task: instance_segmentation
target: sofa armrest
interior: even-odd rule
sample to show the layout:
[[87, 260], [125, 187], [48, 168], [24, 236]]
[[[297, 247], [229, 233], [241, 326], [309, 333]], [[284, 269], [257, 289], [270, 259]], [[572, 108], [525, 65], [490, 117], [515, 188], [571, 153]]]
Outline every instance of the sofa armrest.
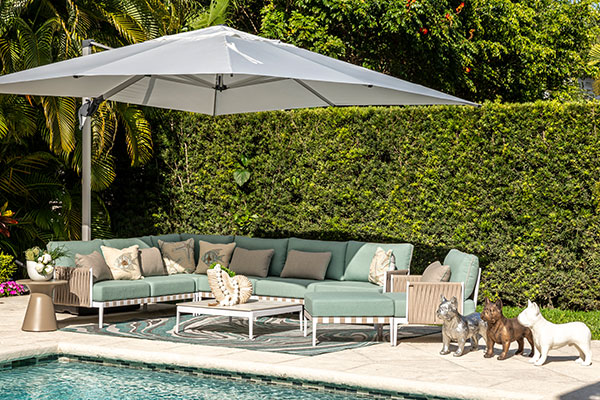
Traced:
[[437, 312], [440, 302], [441, 295], [444, 295], [448, 300], [454, 296], [458, 299], [458, 310], [462, 315], [463, 309], [463, 303], [464, 283], [458, 282], [416, 282], [410, 281], [407, 286], [407, 298], [406, 302], [407, 308], [407, 318], [409, 324], [441, 324], [444, 322], [437, 317]]
[[406, 292], [408, 282], [420, 282], [422, 277], [421, 275], [391, 275], [391, 292]]
[[67, 285], [58, 286], [54, 291], [54, 304], [73, 306], [91, 307], [92, 270], [83, 268], [63, 267], [57, 266], [55, 269], [55, 279], [60, 279], [69, 281]]
[[405, 269], [403, 270], [399, 270], [385, 271], [385, 278], [384, 283], [383, 292], [389, 292], [393, 291], [392, 288], [392, 278], [396, 276], [400, 276], [407, 275], [409, 271], [409, 270]]

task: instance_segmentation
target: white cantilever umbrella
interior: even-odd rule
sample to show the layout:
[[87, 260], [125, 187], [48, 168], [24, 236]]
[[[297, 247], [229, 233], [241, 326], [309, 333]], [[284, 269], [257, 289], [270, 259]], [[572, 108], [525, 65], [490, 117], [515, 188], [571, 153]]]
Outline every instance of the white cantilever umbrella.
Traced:
[[[93, 98], [92, 102], [83, 106], [83, 115], [91, 115], [100, 102], [108, 100], [215, 115], [310, 107], [365, 105], [424, 105], [441, 104], [472, 105], [476, 104], [444, 93], [273, 40], [263, 38], [223, 26], [217, 26], [190, 32], [182, 33], [30, 69], [0, 77], [0, 93]], [[89, 157], [82, 167], [83, 187], [83, 203], [82, 238], [87, 241], [90, 237], [89, 186]], [[88, 121], [84, 126], [84, 142], [90, 134]], [[89, 144], [82, 149], [87, 156], [90, 152]]]

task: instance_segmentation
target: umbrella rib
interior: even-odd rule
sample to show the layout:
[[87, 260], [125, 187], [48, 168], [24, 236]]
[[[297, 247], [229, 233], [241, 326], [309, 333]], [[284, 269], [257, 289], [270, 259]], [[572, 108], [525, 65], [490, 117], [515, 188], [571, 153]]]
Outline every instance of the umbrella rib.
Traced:
[[269, 78], [262, 76], [254, 76], [229, 85], [228, 84], [228, 89], [235, 89], [250, 86], [268, 83], [289, 79], [284, 77], [273, 77]]
[[330, 106], [335, 107], [336, 105], [324, 96], [317, 91], [311, 87], [306, 83], [303, 81], [299, 79], [293, 79], [294, 81], [319, 98]]

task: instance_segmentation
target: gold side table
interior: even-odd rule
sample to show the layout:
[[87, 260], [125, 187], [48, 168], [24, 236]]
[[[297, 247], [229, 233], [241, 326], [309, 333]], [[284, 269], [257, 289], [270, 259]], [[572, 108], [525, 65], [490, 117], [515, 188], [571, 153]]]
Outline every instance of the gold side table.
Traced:
[[22, 331], [43, 332], [57, 330], [57, 322], [52, 297], [54, 288], [69, 283], [65, 280], [36, 281], [28, 279], [16, 281], [18, 284], [25, 285], [29, 288], [31, 294], [22, 327]]

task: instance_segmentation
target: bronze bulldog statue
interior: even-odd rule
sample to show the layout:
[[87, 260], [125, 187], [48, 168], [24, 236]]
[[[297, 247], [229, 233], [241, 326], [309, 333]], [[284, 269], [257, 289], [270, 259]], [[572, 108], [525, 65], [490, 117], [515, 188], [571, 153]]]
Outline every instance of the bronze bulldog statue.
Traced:
[[502, 302], [499, 298], [496, 302], [492, 302], [486, 297], [484, 307], [481, 316], [483, 320], [487, 322], [488, 326], [487, 331], [487, 339], [488, 347], [484, 357], [489, 358], [493, 356], [493, 348], [495, 343], [502, 343], [502, 352], [497, 360], [506, 360], [511, 341], [517, 341], [518, 345], [518, 349], [515, 355], [522, 354], [524, 349], [524, 339], [527, 339], [532, 349], [529, 354], [529, 358], [533, 356], [534, 343], [532, 333], [530, 329], [520, 324], [517, 318], [507, 319], [502, 312]]

